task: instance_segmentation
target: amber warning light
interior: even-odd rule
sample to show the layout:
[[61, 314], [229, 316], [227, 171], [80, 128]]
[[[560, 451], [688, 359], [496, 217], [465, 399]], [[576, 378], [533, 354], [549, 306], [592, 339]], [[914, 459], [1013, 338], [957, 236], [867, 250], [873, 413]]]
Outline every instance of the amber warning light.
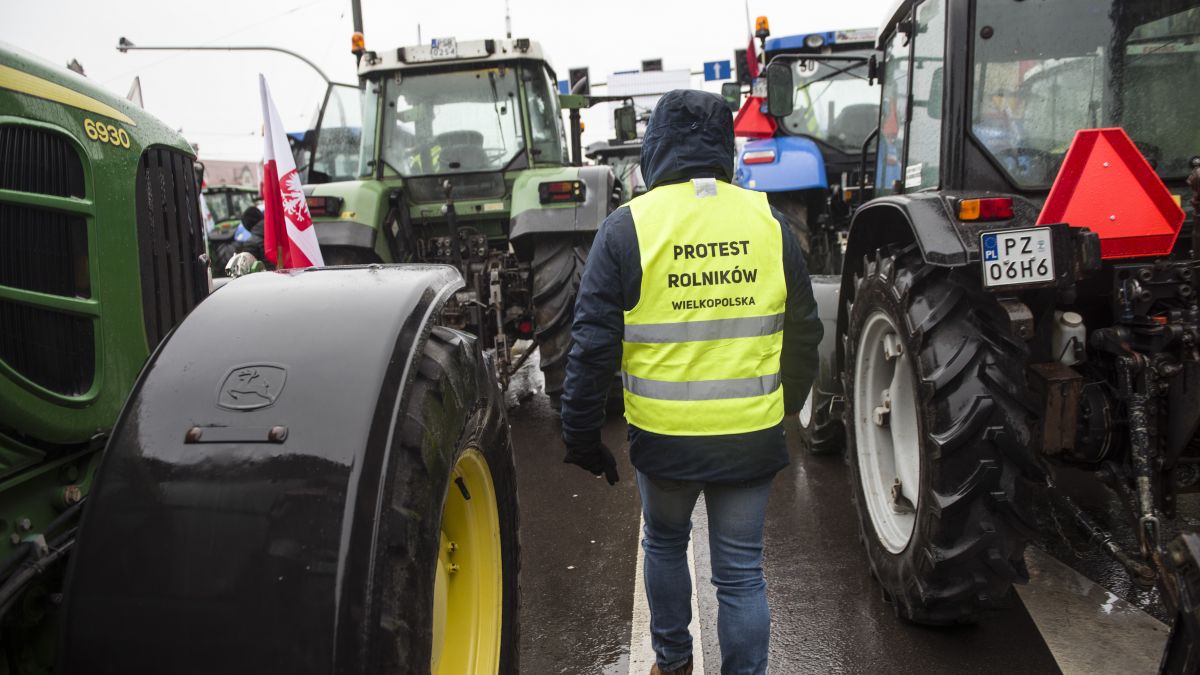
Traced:
[[1066, 223], [1073, 227], [1087, 227], [1100, 237], [1102, 258], [1107, 259], [1169, 255], [1187, 215], [1122, 128], [1080, 130], [1070, 147], [1037, 224]]
[[363, 32], [354, 32], [351, 39], [352, 45], [352, 53], [358, 55], [365, 52], [365, 38]]

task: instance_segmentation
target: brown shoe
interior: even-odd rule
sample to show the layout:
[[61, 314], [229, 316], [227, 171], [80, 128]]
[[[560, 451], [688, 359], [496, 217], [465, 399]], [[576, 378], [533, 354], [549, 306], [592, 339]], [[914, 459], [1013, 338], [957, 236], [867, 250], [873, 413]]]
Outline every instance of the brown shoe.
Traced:
[[657, 664], [653, 665], [649, 675], [692, 675], [693, 671], [693, 661], [690, 657], [685, 664], [677, 669], [668, 671], [660, 669]]

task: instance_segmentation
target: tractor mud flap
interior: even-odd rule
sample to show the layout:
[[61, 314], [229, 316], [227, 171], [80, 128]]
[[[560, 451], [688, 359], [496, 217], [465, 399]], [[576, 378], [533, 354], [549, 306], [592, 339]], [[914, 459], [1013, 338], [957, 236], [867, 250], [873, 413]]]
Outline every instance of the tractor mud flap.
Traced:
[[247, 275], [234, 281], [199, 305], [148, 362], [114, 432], [87, 507], [66, 590], [60, 673], [362, 672], [362, 654], [374, 613], [365, 591], [376, 574], [377, 522], [389, 522], [391, 505], [383, 503], [384, 483], [417, 365], [414, 361], [444, 300], [463, 284], [457, 272], [446, 266], [372, 266]]
[[823, 325], [824, 333], [819, 346], [819, 369], [815, 385], [818, 392], [841, 398], [842, 387], [840, 375], [836, 366], [836, 348], [838, 307], [841, 285], [841, 277], [832, 275], [812, 275], [811, 280], [813, 292], [818, 308], [818, 315]]

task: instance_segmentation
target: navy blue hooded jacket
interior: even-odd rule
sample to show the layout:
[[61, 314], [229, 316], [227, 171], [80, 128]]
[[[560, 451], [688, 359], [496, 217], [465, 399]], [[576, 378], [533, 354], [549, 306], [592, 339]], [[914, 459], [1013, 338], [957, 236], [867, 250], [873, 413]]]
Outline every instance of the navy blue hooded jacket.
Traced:
[[[624, 325], [623, 312], [633, 308], [640, 298], [642, 274], [636, 231], [630, 209], [626, 205], [613, 212], [601, 225], [588, 256], [576, 302], [572, 349], [569, 353], [561, 412], [564, 440], [569, 447], [598, 443], [604, 419], [605, 398], [621, 360]], [[696, 90], [676, 90], [663, 95], [650, 118], [642, 145], [641, 169], [650, 188], [706, 176], [729, 182], [733, 176], [735, 152], [732, 115], [722, 97]], [[773, 427], [749, 433], [713, 436], [664, 436], [629, 425], [631, 461], [639, 471], [653, 478], [728, 483], [767, 478], [789, 464], [782, 423]], [[815, 376], [818, 362], [817, 349], [823, 333], [800, 244], [780, 213], [772, 210], [783, 232], [783, 266], [787, 289], [781, 372], [785, 410], [790, 414], [800, 411]]]

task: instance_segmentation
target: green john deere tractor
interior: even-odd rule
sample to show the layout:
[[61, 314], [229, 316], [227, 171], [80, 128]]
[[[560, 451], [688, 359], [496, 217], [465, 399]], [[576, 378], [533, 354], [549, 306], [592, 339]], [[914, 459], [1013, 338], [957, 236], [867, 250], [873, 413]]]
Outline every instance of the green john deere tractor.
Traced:
[[494, 365], [474, 336], [448, 326], [450, 301], [465, 290], [458, 271], [447, 265], [375, 266], [247, 275], [209, 295], [195, 160], [185, 140], [140, 110], [75, 75], [0, 46], [0, 535], [0, 673], [427, 672], [487, 674], [518, 672], [517, 519], [511, 443]]
[[423, 45], [359, 54], [360, 88], [331, 84], [315, 129], [307, 134], [306, 194], [326, 263], [333, 265], [384, 262], [444, 263], [459, 269], [467, 285], [449, 301], [445, 313], [449, 325], [478, 334], [483, 345], [494, 347], [501, 378], [508, 379], [510, 346], [517, 339], [536, 339], [548, 393], [555, 402], [561, 391], [575, 296], [586, 255], [599, 225], [621, 199], [608, 166], [571, 166], [555, 75], [537, 43], [526, 39], [462, 41], [442, 39]]

